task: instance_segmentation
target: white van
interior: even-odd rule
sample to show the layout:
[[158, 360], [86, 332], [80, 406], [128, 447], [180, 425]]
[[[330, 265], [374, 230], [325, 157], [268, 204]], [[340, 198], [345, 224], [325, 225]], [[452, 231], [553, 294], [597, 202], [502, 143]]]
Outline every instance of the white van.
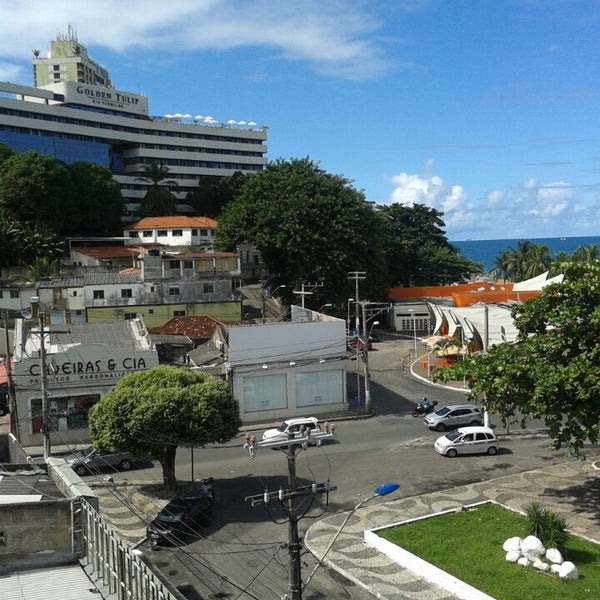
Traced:
[[487, 427], [477, 426], [469, 426], [460, 428], [452, 431], [445, 435], [438, 438], [434, 445], [435, 451], [442, 455], [450, 457], [454, 457], [460, 454], [467, 454], [486, 453], [490, 455], [496, 455], [498, 448], [498, 440], [493, 430]]

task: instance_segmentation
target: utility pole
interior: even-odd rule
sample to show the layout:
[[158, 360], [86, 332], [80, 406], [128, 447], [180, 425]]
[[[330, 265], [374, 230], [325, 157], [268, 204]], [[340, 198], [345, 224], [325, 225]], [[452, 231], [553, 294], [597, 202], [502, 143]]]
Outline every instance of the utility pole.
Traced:
[[[288, 489], [272, 492], [266, 491], [262, 494], [246, 497], [245, 500], [253, 506], [277, 501], [283, 504], [288, 518], [288, 535], [289, 575], [287, 600], [302, 600], [301, 555], [301, 544], [298, 531], [298, 521], [305, 515], [297, 516], [296, 499], [326, 493], [334, 489], [328, 482], [318, 484], [314, 483], [308, 486], [296, 487], [296, 467], [295, 460], [298, 453], [312, 445], [320, 446], [322, 441], [333, 438], [334, 426], [325, 423], [324, 427], [325, 431], [314, 433], [309, 430], [296, 438], [294, 432], [289, 432], [286, 441], [264, 442], [247, 442], [247, 447], [251, 458], [254, 458], [257, 447], [285, 450], [288, 464]], [[253, 439], [248, 436], [248, 440]]]
[[348, 279], [354, 279], [355, 283], [355, 329], [357, 338], [356, 343], [356, 360], [357, 364], [356, 368], [357, 396], [359, 411], [361, 406], [360, 372], [359, 362], [360, 352], [360, 326], [359, 309], [360, 311], [359, 302], [360, 304], [359, 295], [359, 281], [366, 279], [366, 272], [361, 271], [348, 272]]
[[[20, 443], [20, 431], [18, 425], [16, 398], [14, 376], [12, 369], [12, 363], [11, 354], [9, 346], [8, 319], [8, 314], [5, 310], [2, 314], [5, 336], [6, 355], [5, 368], [7, 377], [10, 420], [10, 430]], [[18, 317], [21, 317], [20, 312]]]
[[39, 318], [40, 350], [41, 394], [42, 396], [42, 427], [44, 439], [44, 460], [47, 461], [51, 454], [50, 429], [48, 406], [47, 379], [46, 366], [46, 358], [44, 332], [44, 313], [40, 311]]

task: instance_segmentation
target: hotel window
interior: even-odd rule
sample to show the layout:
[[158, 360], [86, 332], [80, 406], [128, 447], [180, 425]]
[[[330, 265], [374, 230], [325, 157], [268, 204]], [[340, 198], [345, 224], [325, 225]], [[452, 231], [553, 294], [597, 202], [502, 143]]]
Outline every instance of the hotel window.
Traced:
[[203, 293], [208, 294], [214, 293], [214, 288], [213, 284], [204, 284], [203, 289]]
[[132, 298], [132, 290], [131, 288], [121, 289], [121, 298]]
[[160, 237], [166, 237], [168, 235], [168, 231], [166, 230], [158, 230], [157, 235]]
[[94, 300], [99, 299], [104, 299], [104, 290], [93, 290], [93, 298]]
[[183, 230], [179, 229], [174, 229], [176, 230], [172, 230], [172, 236], [175, 237], [182, 237], [183, 235]]
[[172, 296], [179, 296], [180, 292], [180, 291], [179, 287], [172, 286], [174, 287], [169, 287], [169, 295]]

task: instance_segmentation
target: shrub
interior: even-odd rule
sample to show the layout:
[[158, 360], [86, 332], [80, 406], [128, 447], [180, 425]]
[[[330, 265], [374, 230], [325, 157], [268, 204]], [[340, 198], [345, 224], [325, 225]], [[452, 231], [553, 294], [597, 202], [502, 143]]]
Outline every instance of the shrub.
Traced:
[[528, 531], [529, 535], [534, 535], [543, 543], [546, 548], [557, 548], [564, 556], [566, 552], [566, 544], [570, 536], [567, 531], [568, 525], [565, 519], [559, 516], [554, 512], [544, 508], [539, 504], [534, 502], [527, 507], [526, 512]]

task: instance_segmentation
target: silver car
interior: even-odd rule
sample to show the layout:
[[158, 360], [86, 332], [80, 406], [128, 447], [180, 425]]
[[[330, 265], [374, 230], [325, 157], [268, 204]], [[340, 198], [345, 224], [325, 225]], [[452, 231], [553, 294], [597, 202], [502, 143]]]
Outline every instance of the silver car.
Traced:
[[445, 431], [446, 429], [469, 425], [475, 426], [482, 424], [482, 415], [480, 409], [471, 404], [458, 404], [454, 405], [449, 405], [442, 408], [435, 412], [429, 414], [424, 417], [424, 422], [426, 426], [433, 430], [440, 431]]
[[102, 471], [119, 469], [125, 471], [129, 470], [138, 463], [150, 460], [149, 457], [134, 457], [130, 452], [121, 452], [101, 451], [91, 447], [66, 457], [67, 462], [78, 475], [85, 475]]

